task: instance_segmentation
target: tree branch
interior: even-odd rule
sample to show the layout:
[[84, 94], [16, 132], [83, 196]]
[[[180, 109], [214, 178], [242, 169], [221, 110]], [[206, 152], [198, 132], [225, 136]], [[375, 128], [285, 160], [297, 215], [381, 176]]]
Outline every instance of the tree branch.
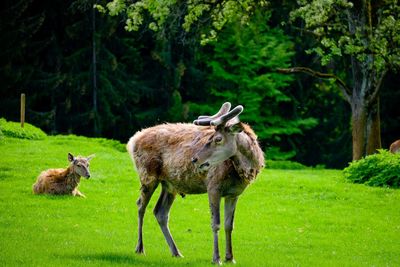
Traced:
[[377, 98], [379, 94], [381, 86], [383, 79], [387, 72], [387, 70], [383, 70], [381, 74], [377, 81], [377, 82], [373, 90], [374, 90], [371, 95], [367, 98], [367, 105], [369, 105], [373, 103]]
[[308, 74], [314, 77], [325, 79], [335, 79], [335, 83], [338, 85], [344, 96], [346, 100], [350, 103], [351, 103], [351, 97], [352, 93], [349, 87], [337, 76], [333, 74], [326, 73], [322, 73], [317, 71], [315, 71], [309, 68], [303, 67], [294, 67], [287, 69], [283, 68], [279, 68], [278, 67], [277, 72], [285, 74], [304, 73]]

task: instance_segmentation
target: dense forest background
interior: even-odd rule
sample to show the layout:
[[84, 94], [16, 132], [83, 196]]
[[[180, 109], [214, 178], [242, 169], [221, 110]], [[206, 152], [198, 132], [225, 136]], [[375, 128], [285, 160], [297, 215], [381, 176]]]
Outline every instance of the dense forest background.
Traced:
[[[200, 114], [214, 113], [224, 101], [230, 101], [233, 105], [242, 104], [246, 108], [240, 119], [255, 128], [267, 157], [271, 159], [289, 159], [313, 166], [320, 164], [333, 168], [343, 168], [351, 159], [350, 107], [344, 100], [335, 83], [300, 74], [296, 76], [277, 73], [276, 68], [307, 65], [315, 70], [325, 72], [328, 67], [345, 76], [345, 66], [338, 65], [321, 67], [315, 55], [304, 53], [314, 44], [300, 25], [287, 25], [289, 9], [296, 5], [296, 1], [285, 1], [257, 10], [246, 26], [240, 23], [240, 17], [225, 26], [218, 35], [218, 39], [205, 45], [199, 41], [203, 26], [199, 24], [187, 33], [181, 28], [186, 5], [176, 5], [164, 28], [158, 31], [153, 31], [144, 26], [134, 33], [125, 31], [122, 17], [110, 17], [92, 8], [95, 3], [105, 4], [106, 1], [6, 0], [0, 13], [0, 116], [10, 120], [19, 120], [19, 95], [24, 92], [27, 96], [27, 121], [52, 134], [65, 133], [112, 138], [125, 142], [135, 131], [163, 122], [190, 122]], [[394, 139], [400, 138], [400, 89], [400, 75], [391, 69], [384, 80], [380, 96], [382, 145], [386, 149]]]

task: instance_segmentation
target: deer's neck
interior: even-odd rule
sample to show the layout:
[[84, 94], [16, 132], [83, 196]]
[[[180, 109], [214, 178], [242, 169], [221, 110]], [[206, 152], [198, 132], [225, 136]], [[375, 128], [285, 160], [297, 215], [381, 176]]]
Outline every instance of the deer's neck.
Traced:
[[80, 175], [76, 173], [73, 166], [72, 165], [67, 168], [66, 183], [72, 186], [77, 186], [80, 181]]
[[235, 168], [239, 175], [244, 181], [249, 183], [256, 178], [261, 169], [264, 165], [264, 156], [262, 151], [258, 144], [257, 140], [249, 135], [245, 132], [237, 134], [236, 138], [237, 148], [237, 153], [232, 157], [232, 161]]

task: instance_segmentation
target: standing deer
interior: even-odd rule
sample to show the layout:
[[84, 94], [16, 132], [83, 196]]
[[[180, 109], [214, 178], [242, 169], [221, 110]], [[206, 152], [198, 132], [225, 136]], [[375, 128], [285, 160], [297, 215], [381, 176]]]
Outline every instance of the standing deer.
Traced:
[[390, 152], [395, 154], [396, 153], [400, 153], [400, 139], [395, 141], [390, 145], [389, 151], [390, 149]]
[[172, 237], [168, 226], [169, 214], [170, 209], [177, 194], [198, 194], [207, 193], [211, 212], [212, 229], [214, 238], [213, 257], [213, 263], [221, 264], [218, 243], [218, 233], [220, 229], [220, 198], [225, 197], [225, 218], [224, 222], [226, 238], [226, 248], [225, 261], [234, 262], [231, 240], [235, 208], [239, 196], [256, 176], [264, 165], [264, 158], [263, 153], [257, 141], [257, 137], [251, 128], [246, 124], [239, 122], [238, 116], [243, 110], [242, 105], [230, 110], [231, 104], [226, 102], [214, 116], [201, 116], [191, 124], [180, 123], [176, 124], [163, 124], [139, 131], [128, 142], [127, 149], [136, 166], [141, 181], [140, 196], [137, 202], [138, 208], [138, 242], [136, 248], [136, 253], [144, 253], [142, 230], [145, 211], [152, 195], [160, 183], [162, 188], [160, 196], [154, 209], [154, 214], [159, 224], [173, 256], [182, 257]]

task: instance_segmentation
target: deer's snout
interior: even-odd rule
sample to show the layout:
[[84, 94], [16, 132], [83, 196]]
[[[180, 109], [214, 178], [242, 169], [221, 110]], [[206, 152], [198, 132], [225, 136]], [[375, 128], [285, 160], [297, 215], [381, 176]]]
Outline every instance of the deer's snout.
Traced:
[[89, 179], [91, 175], [89, 171], [90, 170], [85, 170], [87, 171], [83, 174], [85, 175], [81, 175], [87, 179]]
[[191, 163], [195, 163], [199, 160], [198, 159], [197, 157], [192, 157], [191, 161], [193, 162]]

